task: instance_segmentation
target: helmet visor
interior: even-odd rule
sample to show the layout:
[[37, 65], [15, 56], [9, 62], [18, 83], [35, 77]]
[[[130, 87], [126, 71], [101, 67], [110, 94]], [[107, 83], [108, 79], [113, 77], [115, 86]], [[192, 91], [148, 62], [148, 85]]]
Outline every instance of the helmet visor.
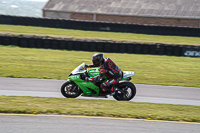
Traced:
[[100, 63], [98, 59], [96, 60], [92, 60], [94, 65], [97, 67], [100, 66]]

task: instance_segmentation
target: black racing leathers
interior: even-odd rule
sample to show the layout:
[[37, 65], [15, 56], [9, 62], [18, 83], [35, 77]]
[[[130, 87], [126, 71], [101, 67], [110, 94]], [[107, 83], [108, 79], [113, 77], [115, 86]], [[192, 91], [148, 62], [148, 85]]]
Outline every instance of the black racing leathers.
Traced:
[[[104, 75], [108, 77], [108, 81], [107, 81], [101, 85], [102, 90], [104, 87], [104, 89], [119, 82], [121, 80], [122, 76], [122, 72], [120, 68], [109, 58], [105, 58], [103, 63], [100, 66], [100, 72], [98, 76], [91, 78], [90, 77], [90, 81], [99, 81], [103, 78], [103, 74]], [[88, 67], [96, 67], [93, 65], [88, 65]]]

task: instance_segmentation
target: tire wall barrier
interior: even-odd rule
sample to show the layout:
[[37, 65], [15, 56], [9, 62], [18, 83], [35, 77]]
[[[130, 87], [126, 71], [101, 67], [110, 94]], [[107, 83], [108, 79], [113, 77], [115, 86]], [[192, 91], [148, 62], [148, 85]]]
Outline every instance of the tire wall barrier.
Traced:
[[68, 50], [85, 51], [95, 51], [99, 52], [118, 53], [126, 53], [143, 54], [160, 55], [179, 56], [200, 57], [200, 46], [180, 45], [172, 45], [156, 43], [157, 44], [137, 43], [120, 42], [106, 41], [82, 40], [66, 39], [55, 38], [45, 37], [27, 36], [5, 35], [1, 35], [0, 33], [0, 45], [12, 45], [21, 47], [32, 48], [56, 49]]
[[132, 24], [118, 23], [98, 22], [86, 21], [72, 20], [58, 19], [42, 18], [28, 17], [14, 16], [4, 15], [0, 15], [0, 24], [20, 25], [31, 26], [49, 27], [54, 28], [74, 29], [85, 30], [102, 31], [121, 32], [138, 33], [147, 34], [164, 35], [168, 35], [187, 36], [200, 37], [200, 28], [182, 27], [159, 26], [155, 25], [146, 25]]

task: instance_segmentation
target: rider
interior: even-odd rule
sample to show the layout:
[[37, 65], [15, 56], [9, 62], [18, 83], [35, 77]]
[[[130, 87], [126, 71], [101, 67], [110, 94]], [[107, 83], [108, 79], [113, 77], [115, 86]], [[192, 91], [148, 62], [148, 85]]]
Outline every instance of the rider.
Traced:
[[117, 84], [121, 79], [122, 77], [122, 72], [120, 68], [109, 58], [105, 58], [104, 60], [103, 55], [102, 53], [97, 53], [92, 56], [92, 60], [93, 64], [91, 65], [86, 65], [86, 69], [88, 67], [100, 67], [100, 71], [99, 75], [91, 78], [87, 77], [84, 79], [87, 81], [98, 81], [102, 80], [104, 74], [107, 78], [108, 76], [108, 80], [100, 85], [100, 87], [104, 93], [110, 89], [111, 93], [111, 95], [114, 95], [116, 90], [117, 90], [117, 88], [113, 88], [113, 85]]

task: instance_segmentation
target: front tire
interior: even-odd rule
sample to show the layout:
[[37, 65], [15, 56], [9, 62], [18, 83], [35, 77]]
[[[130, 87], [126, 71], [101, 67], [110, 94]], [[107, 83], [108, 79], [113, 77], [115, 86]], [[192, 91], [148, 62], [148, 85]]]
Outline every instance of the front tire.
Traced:
[[116, 86], [125, 93], [123, 94], [122, 92], [118, 91], [116, 93], [113, 97], [117, 100], [120, 101], [128, 101], [132, 99], [136, 94], [136, 88], [134, 84], [130, 82], [123, 82], [121, 83], [118, 84], [120, 85]]
[[67, 98], [75, 98], [79, 96], [82, 92], [82, 91], [74, 82], [70, 82], [68, 81], [64, 83], [61, 87], [61, 91], [62, 95], [66, 97]]

